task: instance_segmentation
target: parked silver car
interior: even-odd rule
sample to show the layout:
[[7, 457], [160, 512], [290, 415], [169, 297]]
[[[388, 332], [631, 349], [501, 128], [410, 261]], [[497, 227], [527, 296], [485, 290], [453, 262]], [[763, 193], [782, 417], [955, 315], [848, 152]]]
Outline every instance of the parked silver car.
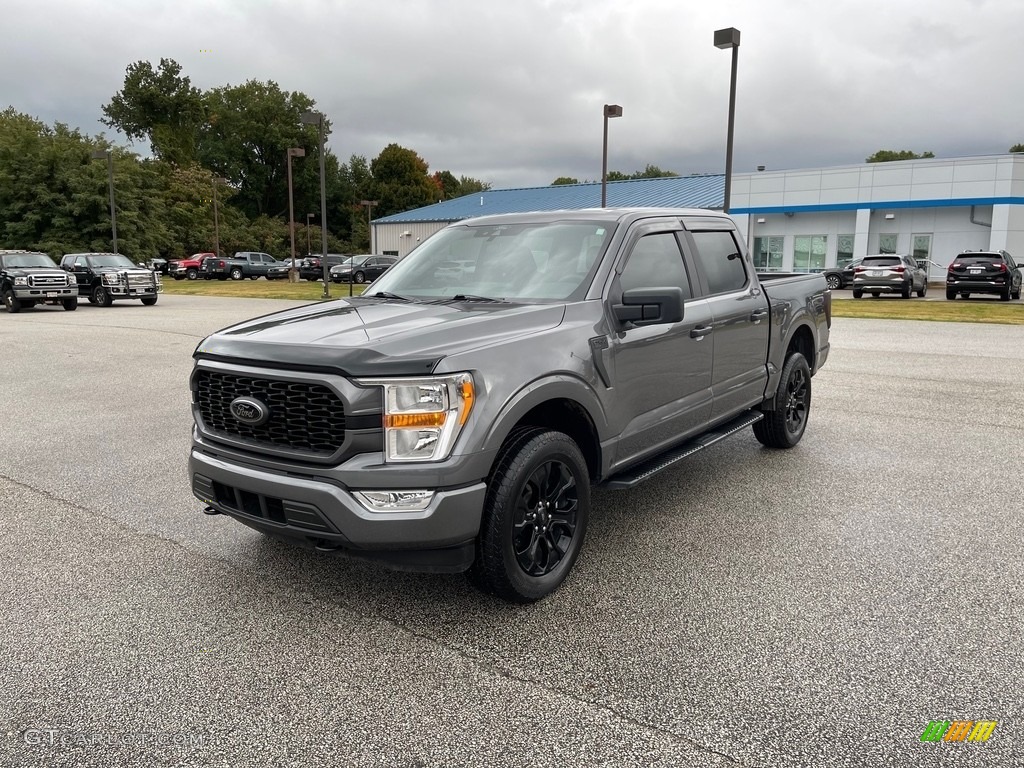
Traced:
[[866, 291], [876, 298], [882, 293], [899, 293], [904, 298], [910, 298], [913, 291], [919, 297], [923, 297], [927, 294], [928, 282], [927, 270], [921, 267], [913, 256], [894, 254], [867, 255], [854, 270], [852, 286], [853, 299], [860, 299]]

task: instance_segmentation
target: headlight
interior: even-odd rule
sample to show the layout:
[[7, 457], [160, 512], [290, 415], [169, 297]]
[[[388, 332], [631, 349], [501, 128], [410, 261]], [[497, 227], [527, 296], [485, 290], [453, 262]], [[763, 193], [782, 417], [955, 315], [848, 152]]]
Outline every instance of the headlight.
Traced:
[[103, 282], [108, 285], [116, 285], [120, 282], [120, 278], [119, 274], [115, 273], [105, 273], [103, 276]]
[[77, 285], [77, 281], [75, 275], [71, 273], [66, 274], [67, 279], [67, 283], [68, 287]]
[[467, 372], [453, 375], [416, 379], [374, 379], [360, 380], [359, 384], [384, 387], [384, 405], [385, 459], [389, 462], [439, 461], [448, 458], [456, 440], [469, 416], [475, 400], [475, 389], [472, 376]]
[[28, 282], [27, 281], [27, 277], [14, 277], [14, 285], [19, 286], [27, 286]]

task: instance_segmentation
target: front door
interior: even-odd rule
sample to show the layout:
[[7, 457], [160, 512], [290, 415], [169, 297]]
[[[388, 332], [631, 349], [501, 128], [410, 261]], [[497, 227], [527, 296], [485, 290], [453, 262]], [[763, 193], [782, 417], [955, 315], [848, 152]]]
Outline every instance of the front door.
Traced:
[[632, 235], [632, 243], [620, 274], [613, 277], [608, 299], [617, 302], [625, 289], [645, 287], [681, 287], [685, 299], [683, 319], [679, 322], [620, 329], [610, 336], [611, 373], [616, 402], [611, 411], [625, 415], [614, 424], [621, 437], [613, 465], [619, 467], [660, 450], [701, 429], [710, 415], [713, 341], [700, 330], [710, 332], [712, 319], [709, 303], [693, 290], [678, 234], [681, 228], [678, 222], [670, 220], [663, 224], [645, 224]]

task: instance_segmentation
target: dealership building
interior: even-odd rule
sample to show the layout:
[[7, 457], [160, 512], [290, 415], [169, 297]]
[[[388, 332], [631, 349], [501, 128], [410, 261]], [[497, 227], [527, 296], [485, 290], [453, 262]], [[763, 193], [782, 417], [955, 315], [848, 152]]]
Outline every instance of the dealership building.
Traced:
[[[1019, 259], [1024, 255], [1024, 153], [944, 159], [937, 158], [784, 171], [767, 170], [733, 176], [730, 211], [747, 240], [758, 268], [769, 271], [820, 271], [871, 253], [908, 253], [929, 263], [932, 280], [943, 278], [946, 267], [958, 253], [968, 250], [1007, 250]], [[601, 183], [593, 183], [485, 191], [372, 221], [373, 252], [402, 257], [445, 225], [477, 216], [537, 210], [582, 209], [600, 207]], [[607, 207], [655, 206], [723, 209], [724, 174], [701, 175], [608, 182]]]

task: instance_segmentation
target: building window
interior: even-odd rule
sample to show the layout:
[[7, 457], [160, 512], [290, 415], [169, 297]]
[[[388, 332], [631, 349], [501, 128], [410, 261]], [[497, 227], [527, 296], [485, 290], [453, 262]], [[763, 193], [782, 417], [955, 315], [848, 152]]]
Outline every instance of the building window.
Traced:
[[897, 253], [897, 244], [898, 235], [894, 233], [879, 234], [879, 254], [893, 254]]
[[836, 266], [839, 268], [846, 266], [853, 258], [855, 236], [853, 234], [837, 235], [837, 255]]
[[794, 237], [794, 264], [793, 271], [798, 272], [811, 272], [825, 270], [825, 258], [827, 247], [827, 235], [799, 235]]
[[912, 237], [912, 257], [918, 262], [919, 266], [925, 270], [926, 274], [930, 274], [930, 254], [931, 234], [914, 234]]
[[784, 238], [780, 236], [754, 237], [753, 258], [755, 269], [759, 271], [781, 271], [783, 267], [783, 252]]
[[382, 254], [386, 256], [397, 257], [400, 253], [396, 250], [384, 250]]

